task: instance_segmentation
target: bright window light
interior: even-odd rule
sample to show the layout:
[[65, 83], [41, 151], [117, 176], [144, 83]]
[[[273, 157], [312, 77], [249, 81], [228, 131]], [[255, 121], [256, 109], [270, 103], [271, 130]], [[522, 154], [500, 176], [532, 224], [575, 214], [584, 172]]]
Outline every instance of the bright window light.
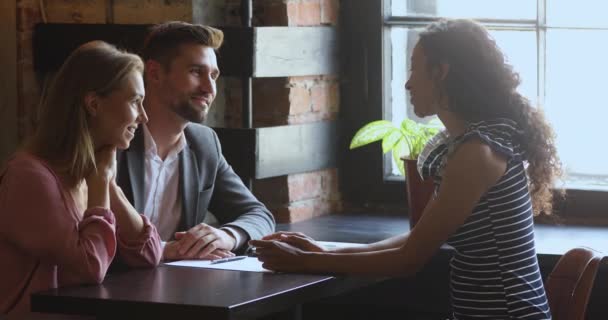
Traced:
[[[397, 124], [405, 118], [421, 121], [413, 113], [408, 94], [404, 87], [408, 74], [411, 52], [417, 40], [418, 34], [424, 27], [419, 17], [478, 18], [485, 24], [510, 63], [519, 74], [522, 82], [518, 89], [536, 107], [543, 108], [548, 120], [556, 131], [558, 151], [566, 172], [566, 188], [608, 190], [608, 152], [603, 147], [601, 131], [608, 116], [608, 106], [605, 102], [608, 83], [604, 78], [608, 71], [608, 21], [604, 13], [608, 12], [608, 1], [598, 0], [565, 1], [559, 0], [544, 0], [540, 7], [535, 0], [393, 0], [390, 5], [390, 18], [398, 18], [398, 23], [393, 22], [384, 26], [388, 34], [390, 55], [385, 63], [391, 78], [386, 100], [389, 110], [386, 117]], [[390, 175], [399, 175], [394, 162], [391, 167], [386, 169]], [[546, 8], [546, 12], [537, 12], [538, 7]]]

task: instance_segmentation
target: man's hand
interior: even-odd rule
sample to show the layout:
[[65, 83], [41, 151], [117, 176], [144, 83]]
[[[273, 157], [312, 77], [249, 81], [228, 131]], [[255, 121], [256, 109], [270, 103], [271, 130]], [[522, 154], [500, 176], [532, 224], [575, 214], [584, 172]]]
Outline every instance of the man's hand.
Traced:
[[[167, 242], [164, 248], [163, 255], [163, 260], [172, 260], [187, 259], [191, 259], [191, 258], [179, 254], [179, 241], [170, 241], [172, 242]], [[235, 254], [227, 250], [221, 249], [217, 249], [201, 259], [208, 260], [214, 260], [229, 257], [235, 256]]]
[[197, 225], [185, 232], [175, 232], [175, 238], [179, 245], [177, 249], [179, 256], [190, 259], [209, 259], [207, 256], [219, 249], [220, 250], [228, 251], [228, 252], [234, 248], [236, 241], [234, 237], [226, 231], [212, 227], [206, 224], [202, 223]]

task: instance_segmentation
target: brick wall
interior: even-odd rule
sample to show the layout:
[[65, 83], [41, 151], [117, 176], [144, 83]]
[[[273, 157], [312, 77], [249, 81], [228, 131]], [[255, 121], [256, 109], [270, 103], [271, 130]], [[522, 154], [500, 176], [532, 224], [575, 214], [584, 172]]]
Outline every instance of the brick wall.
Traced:
[[34, 26], [38, 23], [44, 22], [53, 23], [105, 23], [109, 22], [118, 23], [144, 24], [161, 22], [167, 20], [179, 20], [192, 21], [192, 1], [138, 0], [126, 0], [114, 1], [113, 8], [107, 8], [108, 1], [102, 0], [17, 0], [18, 62], [18, 80], [18, 135], [21, 140], [34, 128], [36, 120], [36, 113], [40, 95], [41, 79], [36, 79], [33, 67], [33, 54], [32, 41]]
[[254, 186], [254, 191], [257, 197], [262, 200], [275, 215], [276, 219], [282, 222], [295, 222], [330, 213], [334, 213], [342, 209], [341, 199], [338, 187], [337, 169], [328, 169], [326, 170], [318, 171], [264, 179], [255, 181]]
[[[108, 9], [106, 0], [17, 0], [18, 48], [18, 126], [20, 140], [35, 127], [35, 118], [41, 86], [33, 71], [32, 39], [35, 24], [45, 21], [55, 23], [104, 23], [149, 24], [170, 20], [195, 21], [212, 25], [240, 26], [240, 0], [126, 0], [114, 1], [114, 6]], [[317, 75], [302, 77], [258, 78], [253, 80], [253, 109], [254, 127], [258, 127], [297, 124], [336, 119], [339, 111], [339, 78], [335, 75]], [[257, 196], [273, 210], [279, 222], [300, 221], [314, 216], [339, 211], [341, 207], [336, 168], [317, 172], [311, 172], [255, 181], [254, 190]], [[253, 0], [254, 12], [253, 25], [258, 26], [304, 26], [337, 25], [339, 0]], [[241, 114], [240, 79], [226, 77], [221, 80], [217, 99], [210, 115], [211, 125], [231, 127], [241, 127]]]
[[[320, 75], [316, 76], [253, 79], [253, 119], [255, 127], [297, 124], [336, 119], [339, 111], [339, 78], [335, 75]], [[279, 222], [295, 222], [330, 213], [335, 213], [342, 209], [341, 197], [338, 188], [338, 172], [336, 168], [260, 180], [254, 182], [254, 192], [273, 212]], [[254, 1], [254, 24], [266, 26], [305, 26], [338, 25], [338, 0], [297, 0], [277, 1], [269, 0], [267, 1]], [[240, 103], [239, 90], [234, 90], [231, 95], [227, 95], [226, 108], [226, 123], [231, 126], [240, 124]]]
[[[308, 123], [318, 121], [337, 119], [339, 108], [339, 85], [337, 76], [326, 75], [324, 76], [288, 77], [274, 78], [259, 78], [253, 79], [253, 121], [254, 127], [261, 127]], [[225, 102], [226, 106], [224, 119], [227, 127], [240, 127], [242, 122], [241, 113], [241, 85], [239, 79], [226, 80]]]

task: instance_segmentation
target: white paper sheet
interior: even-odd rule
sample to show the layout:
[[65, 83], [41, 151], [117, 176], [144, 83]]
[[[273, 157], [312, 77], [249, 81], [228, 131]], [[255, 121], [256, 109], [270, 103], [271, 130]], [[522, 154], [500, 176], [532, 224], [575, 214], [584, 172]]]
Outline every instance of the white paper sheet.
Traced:
[[[213, 264], [208, 260], [183, 260], [167, 263], [165, 263], [166, 265], [191, 267], [213, 269], [241, 271], [258, 272], [273, 272], [263, 268], [262, 263], [256, 257], [247, 257], [244, 259], [228, 262]], [[336, 242], [318, 241], [318, 243], [329, 249], [349, 247], [360, 245], [355, 243]]]
[[262, 267], [262, 262], [258, 261], [258, 259], [254, 257], [247, 257], [244, 259], [228, 262], [213, 264], [208, 260], [184, 260], [167, 263], [165, 265], [182, 266], [191, 267], [212, 269], [231, 270], [239, 271], [260, 272], [273, 272]]

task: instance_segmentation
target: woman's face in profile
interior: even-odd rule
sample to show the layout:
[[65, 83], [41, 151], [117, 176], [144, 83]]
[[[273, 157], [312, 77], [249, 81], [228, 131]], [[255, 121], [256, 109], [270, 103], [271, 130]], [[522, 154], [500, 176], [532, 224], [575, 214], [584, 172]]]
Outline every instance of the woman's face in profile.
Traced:
[[414, 48], [410, 63], [410, 76], [405, 85], [406, 90], [408, 90], [410, 94], [410, 101], [414, 108], [414, 113], [419, 117], [424, 117], [434, 115], [438, 112], [439, 99], [437, 90], [437, 86], [427, 65], [427, 60], [421, 45], [418, 43]]
[[128, 148], [136, 130], [139, 124], [146, 123], [148, 119], [142, 104], [145, 94], [142, 74], [137, 71], [133, 71], [124, 79], [122, 84], [115, 90], [106, 96], [97, 98], [96, 113], [92, 115], [90, 120], [91, 130], [96, 149], [102, 146], [114, 146], [120, 149], [124, 149]]

